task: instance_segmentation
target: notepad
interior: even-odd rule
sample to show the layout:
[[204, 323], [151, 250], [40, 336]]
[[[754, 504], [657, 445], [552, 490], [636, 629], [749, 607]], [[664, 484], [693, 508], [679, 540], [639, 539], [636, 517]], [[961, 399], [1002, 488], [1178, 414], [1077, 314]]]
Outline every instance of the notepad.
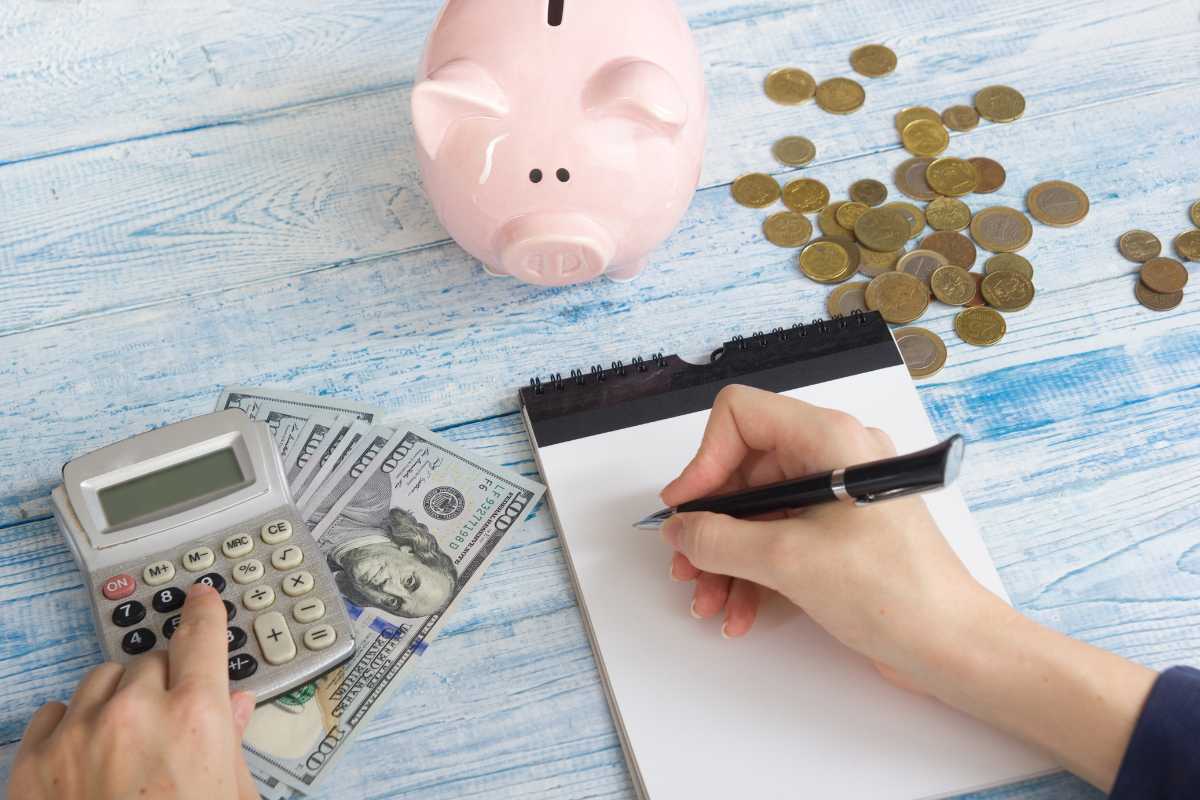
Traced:
[[[723, 640], [718, 619], [700, 623], [689, 615], [692, 586], [668, 579], [670, 550], [657, 534], [633, 530], [630, 524], [662, 506], [656, 493], [682, 470], [697, 448], [715, 395], [728, 383], [748, 384], [847, 412], [890, 433], [900, 453], [932, 446], [936, 438], [886, 323], [873, 312], [727, 341], [704, 366], [663, 355], [536, 380], [520, 393], [525, 420], [550, 499], [608, 699], [634, 783], [643, 798], [819, 798], [823, 800], [913, 800], [943, 797], [1010, 782], [1058, 769], [1047, 755], [932, 699], [902, 691], [885, 682], [867, 660], [850, 651], [777, 596], [769, 598], [749, 636]], [[950, 488], [923, 497], [953, 549], [980, 582], [1007, 601], [1001, 581], [958, 489]], [[971, 469], [969, 446], [964, 470]]]

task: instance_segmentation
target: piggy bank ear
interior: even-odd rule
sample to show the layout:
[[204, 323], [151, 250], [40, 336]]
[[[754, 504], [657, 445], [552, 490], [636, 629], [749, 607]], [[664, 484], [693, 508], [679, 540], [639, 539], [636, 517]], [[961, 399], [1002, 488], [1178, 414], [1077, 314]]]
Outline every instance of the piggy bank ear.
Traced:
[[594, 74], [585, 87], [583, 95], [583, 106], [590, 115], [627, 117], [668, 135], [674, 135], [686, 123], [688, 116], [687, 102], [676, 81], [667, 71], [657, 64], [639, 59], [625, 59], [604, 66]]
[[459, 120], [476, 117], [498, 119], [505, 117], [509, 111], [508, 100], [503, 90], [482, 66], [468, 59], [458, 59], [443, 65], [414, 87], [411, 101], [414, 127], [421, 146], [430, 158], [434, 158], [450, 126]]

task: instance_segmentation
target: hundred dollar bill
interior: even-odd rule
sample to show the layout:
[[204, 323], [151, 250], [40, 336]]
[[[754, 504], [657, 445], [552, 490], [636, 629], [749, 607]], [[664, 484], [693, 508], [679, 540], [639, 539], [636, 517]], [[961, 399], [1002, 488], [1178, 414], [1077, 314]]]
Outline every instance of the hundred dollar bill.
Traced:
[[289, 452], [283, 455], [285, 477], [294, 497], [298, 478], [309, 462], [318, 459], [332, 437], [332, 432], [338, 430], [346, 418], [341, 415], [333, 416], [322, 414], [309, 420], [299, 433], [296, 444]]
[[312, 397], [293, 392], [271, 389], [259, 389], [240, 387], [227, 387], [217, 400], [216, 411], [238, 407], [253, 419], [266, 421], [282, 456], [286, 457], [293, 443], [309, 419], [323, 415], [348, 414], [369, 424], [381, 414], [378, 410], [363, 404], [321, 397]]
[[347, 429], [339, 434], [329, 448], [315, 465], [310, 464], [311, 472], [301, 474], [297, 479], [300, 490], [295, 502], [303, 517], [307, 508], [327, 492], [327, 481], [341, 468], [347, 457], [355, 454], [359, 443], [372, 429], [367, 423], [356, 421]]
[[541, 485], [483, 461], [429, 432], [404, 426], [376, 448], [372, 438], [331, 477], [332, 486], [344, 485], [346, 475], [353, 478], [339, 496], [332, 488], [319, 501], [310, 523], [321, 549], [325, 553], [354, 622], [357, 652], [350, 660], [308, 684], [256, 710], [246, 731], [244, 747], [257, 774], [267, 779], [278, 779], [305, 794], [326, 774], [358, 732], [397, 689], [403, 676], [479, 577], [508, 533], [519, 528], [545, 490]]
[[304, 520], [310, 527], [313, 537], [319, 541], [322, 534], [335, 520], [329, 513], [333, 506], [344, 499], [361, 475], [396, 434], [396, 430], [383, 426], [375, 426], [348, 450], [343, 463], [337, 465], [325, 480], [320, 490], [313, 494], [308, 503], [301, 511]]

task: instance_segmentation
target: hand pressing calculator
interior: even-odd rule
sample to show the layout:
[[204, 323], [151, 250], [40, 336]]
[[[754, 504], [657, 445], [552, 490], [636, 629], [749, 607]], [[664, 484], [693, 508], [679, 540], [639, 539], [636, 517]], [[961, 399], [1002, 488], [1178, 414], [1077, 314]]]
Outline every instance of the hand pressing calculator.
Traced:
[[122, 663], [155, 648], [164, 649], [178, 625], [188, 586], [196, 582], [206, 582], [222, 594], [228, 618], [228, 671], [232, 689], [254, 691], [259, 703], [297, 687], [348, 658], [355, 648], [349, 618], [325, 558], [295, 509], [279, 457], [266, 423], [252, 421], [241, 410], [231, 409], [163, 427], [83, 455], [63, 466], [63, 484], [52, 491], [55, 516], [87, 581], [101, 645], [108, 659]]

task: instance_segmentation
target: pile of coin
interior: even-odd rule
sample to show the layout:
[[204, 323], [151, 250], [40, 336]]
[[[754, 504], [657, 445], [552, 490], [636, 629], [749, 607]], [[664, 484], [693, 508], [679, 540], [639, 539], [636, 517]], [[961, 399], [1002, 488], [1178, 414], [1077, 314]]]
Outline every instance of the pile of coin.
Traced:
[[[1135, 229], [1122, 234], [1118, 240], [1118, 250], [1128, 260], [1141, 264], [1138, 282], [1135, 286], [1135, 296], [1141, 305], [1151, 310], [1162, 311], [1174, 309], [1183, 301], [1183, 289], [1190, 277], [1187, 268], [1177, 260], [1161, 255], [1162, 247], [1160, 240], [1151, 232]], [[1174, 240], [1175, 253], [1182, 259], [1188, 261], [1200, 261], [1200, 201], [1196, 201], [1189, 209], [1189, 216], [1195, 228], [1177, 236]]]
[[[826, 112], [843, 115], [853, 113], [862, 107], [865, 102], [865, 91], [861, 84], [852, 79], [844, 77], [834, 77], [818, 83], [808, 71], [795, 67], [783, 67], [770, 72], [764, 81], [764, 91], [771, 100], [782, 105], [798, 105], [815, 98], [817, 105]], [[850, 63], [853, 69], [860, 74], [872, 78], [881, 77], [890, 73], [895, 69], [897, 62], [896, 54], [884, 45], [870, 44], [855, 49], [850, 56]]]
[[980, 118], [999, 123], [1013, 122], [1024, 114], [1025, 100], [1021, 93], [1011, 87], [996, 85], [986, 87], [975, 94], [973, 106], [955, 105], [948, 107], [940, 114], [933, 109], [925, 106], [916, 106], [904, 109], [895, 116], [895, 126], [904, 147], [915, 156], [925, 158], [936, 157], [945, 151], [949, 144], [949, 130], [962, 131], [972, 130], [979, 124]]

